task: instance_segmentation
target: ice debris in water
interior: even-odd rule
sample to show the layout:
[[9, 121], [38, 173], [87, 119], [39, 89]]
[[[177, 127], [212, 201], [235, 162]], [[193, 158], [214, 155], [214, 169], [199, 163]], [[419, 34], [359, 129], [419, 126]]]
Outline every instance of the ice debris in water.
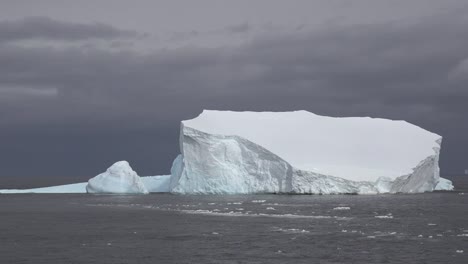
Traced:
[[378, 215], [373, 217], [376, 217], [374, 218], [385, 219], [391, 219], [394, 217], [391, 215]]
[[349, 210], [352, 208], [348, 207], [342, 206], [340, 207], [336, 207], [332, 209], [334, 210]]
[[289, 229], [278, 228], [273, 231], [278, 231], [288, 233], [310, 233], [310, 231], [303, 229], [297, 229], [293, 228]]

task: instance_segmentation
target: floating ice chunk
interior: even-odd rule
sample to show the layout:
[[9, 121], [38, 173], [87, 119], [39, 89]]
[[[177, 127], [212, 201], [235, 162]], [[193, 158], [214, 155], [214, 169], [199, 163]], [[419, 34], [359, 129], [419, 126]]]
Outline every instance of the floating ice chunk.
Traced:
[[127, 161], [120, 161], [115, 163], [104, 172], [89, 180], [85, 190], [89, 193], [103, 193], [126, 194], [145, 194], [149, 193], [142, 181], [135, 171], [133, 171]]
[[275, 208], [271, 207], [267, 207], [266, 210], [277, 210]]
[[377, 215], [379, 216], [374, 216], [375, 218], [384, 219], [391, 219], [394, 217], [391, 215]]
[[340, 207], [336, 207], [332, 209], [334, 210], [349, 210], [352, 208], [348, 207], [342, 206]]
[[288, 233], [310, 233], [310, 231], [303, 229], [294, 229], [296, 228], [288, 229], [279, 228], [274, 231], [278, 231]]
[[436, 185], [434, 190], [443, 190], [450, 191], [454, 189], [454, 187], [451, 181], [447, 179], [443, 178], [440, 177], [438, 181], [437, 185]]
[[198, 209], [200, 210], [181, 210], [178, 212], [189, 214], [211, 215], [212, 216], [224, 216], [247, 217], [264, 217], [277, 218], [300, 219], [329, 219], [333, 218], [337, 220], [347, 220], [350, 218], [344, 217], [319, 216], [311, 215], [307, 215], [285, 214], [269, 214], [259, 213], [251, 214], [247, 212], [245, 213], [232, 211], [228, 212], [217, 212], [208, 210], [204, 210]]
[[456, 250], [456, 253], [464, 253], [464, 251], [462, 250]]
[[265, 200], [253, 200], [250, 202], [255, 203], [263, 203], [267, 201]]

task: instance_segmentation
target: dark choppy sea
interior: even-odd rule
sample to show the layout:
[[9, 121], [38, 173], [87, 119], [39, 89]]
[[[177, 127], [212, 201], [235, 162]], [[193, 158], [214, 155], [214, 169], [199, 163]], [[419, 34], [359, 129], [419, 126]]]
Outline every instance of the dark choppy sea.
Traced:
[[457, 184], [458, 191], [408, 195], [386, 195], [368, 196], [346, 195], [253, 195], [231, 196], [182, 196], [166, 194], [156, 194], [144, 196], [86, 195], [48, 195], [30, 194], [0, 195], [0, 263], [10, 264], [19, 263], [255, 263], [468, 263], [468, 178], [461, 178]]

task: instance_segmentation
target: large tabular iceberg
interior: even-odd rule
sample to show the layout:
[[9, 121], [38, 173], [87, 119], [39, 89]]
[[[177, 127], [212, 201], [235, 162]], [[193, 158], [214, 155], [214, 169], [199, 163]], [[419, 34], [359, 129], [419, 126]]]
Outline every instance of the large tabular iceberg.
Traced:
[[128, 194], [145, 194], [149, 193], [147, 189], [136, 172], [132, 169], [127, 161], [120, 161], [113, 164], [112, 166], [108, 168], [106, 172], [100, 174], [89, 180], [85, 190], [89, 193], [105, 193]]
[[340, 193], [389, 193], [404, 192], [411, 193], [432, 191], [440, 181], [438, 161], [442, 137], [407, 122], [365, 117], [336, 118], [316, 115], [306, 111], [282, 112], [251, 112], [205, 111], [193, 120], [182, 121], [180, 133], [180, 154], [175, 160], [172, 167], [170, 189], [177, 193]]

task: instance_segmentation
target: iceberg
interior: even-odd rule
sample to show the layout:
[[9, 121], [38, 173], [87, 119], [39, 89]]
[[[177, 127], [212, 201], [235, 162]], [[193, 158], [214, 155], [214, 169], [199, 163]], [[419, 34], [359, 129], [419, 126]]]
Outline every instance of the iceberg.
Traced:
[[89, 180], [86, 186], [86, 193], [101, 193], [124, 194], [148, 194], [149, 192], [136, 172], [132, 169], [127, 161], [120, 161], [115, 163], [104, 172], [94, 177]]
[[140, 179], [143, 184], [150, 193], [165, 193], [170, 192], [170, 179], [171, 175], [161, 175], [157, 176], [144, 176], [140, 177]]
[[322, 116], [305, 111], [281, 112], [241, 112], [204, 110], [198, 117], [180, 122], [180, 154], [174, 161], [171, 169], [170, 190], [175, 193], [207, 194], [262, 193], [318, 193], [322, 194], [345, 193], [373, 194], [378, 193], [416, 193], [433, 191], [440, 181], [438, 163], [442, 137], [405, 121], [365, 117], [347, 117], [341, 118]]
[[444, 178], [440, 177], [438, 182], [434, 190], [443, 191], [452, 191], [454, 188], [452, 181], [449, 180]]

